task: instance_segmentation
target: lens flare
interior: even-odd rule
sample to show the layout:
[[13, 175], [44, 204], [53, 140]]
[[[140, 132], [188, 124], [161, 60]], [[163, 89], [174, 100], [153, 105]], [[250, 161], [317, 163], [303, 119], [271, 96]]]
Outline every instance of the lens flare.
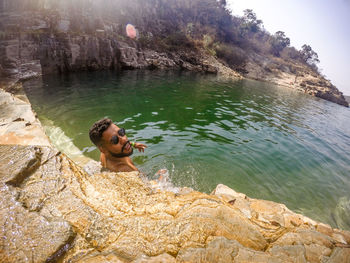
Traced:
[[132, 39], [136, 38], [137, 34], [137, 32], [135, 28], [132, 24], [127, 24], [126, 27], [126, 32], [127, 36], [131, 38]]

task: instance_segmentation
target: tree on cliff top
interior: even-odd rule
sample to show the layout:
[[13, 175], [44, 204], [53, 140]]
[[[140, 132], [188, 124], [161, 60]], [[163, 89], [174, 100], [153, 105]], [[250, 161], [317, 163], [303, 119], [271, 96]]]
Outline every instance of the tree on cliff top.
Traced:
[[300, 53], [303, 59], [306, 63], [310, 64], [310, 65], [319, 63], [320, 62], [318, 56], [318, 54], [313, 50], [312, 49], [310, 45], [303, 44], [302, 49], [301, 48]]
[[287, 37], [286, 37], [284, 32], [282, 31], [277, 31], [271, 38], [270, 43], [271, 41], [271, 50], [272, 54], [276, 56], [280, 56], [280, 52], [285, 48], [290, 45], [290, 39]]
[[255, 33], [262, 29], [261, 28], [263, 23], [262, 20], [258, 19], [255, 13], [252, 9], [246, 9], [245, 11], [244, 9], [243, 24], [242, 22], [241, 27], [242, 33], [243, 35], [250, 32]]

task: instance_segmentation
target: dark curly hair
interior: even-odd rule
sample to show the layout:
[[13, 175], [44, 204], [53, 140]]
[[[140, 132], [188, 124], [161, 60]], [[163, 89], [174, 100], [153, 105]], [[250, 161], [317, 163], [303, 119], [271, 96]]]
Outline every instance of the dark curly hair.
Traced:
[[97, 146], [100, 146], [103, 132], [108, 129], [109, 126], [113, 123], [111, 119], [107, 118], [104, 118], [94, 123], [92, 127], [90, 128], [89, 133], [90, 140]]

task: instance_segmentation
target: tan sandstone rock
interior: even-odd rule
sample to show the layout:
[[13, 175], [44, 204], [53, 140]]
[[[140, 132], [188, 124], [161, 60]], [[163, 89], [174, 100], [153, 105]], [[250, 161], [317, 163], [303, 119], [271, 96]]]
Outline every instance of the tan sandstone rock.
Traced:
[[0, 119], [1, 126], [0, 127], [0, 144], [32, 145], [38, 145], [51, 146], [51, 145], [41, 126], [40, 122], [36, 119], [35, 115], [32, 110], [30, 105], [27, 100], [23, 100], [18, 98], [11, 94], [0, 89], [0, 110], [1, 114]]

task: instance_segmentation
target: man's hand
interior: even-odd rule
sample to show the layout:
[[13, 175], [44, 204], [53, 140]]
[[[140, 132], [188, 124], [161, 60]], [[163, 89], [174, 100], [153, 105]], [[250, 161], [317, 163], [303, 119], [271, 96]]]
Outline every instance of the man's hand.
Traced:
[[147, 146], [141, 143], [139, 143], [135, 142], [134, 144], [134, 148], [138, 149], [140, 153], [141, 151], [144, 152], [144, 149], [148, 147]]

